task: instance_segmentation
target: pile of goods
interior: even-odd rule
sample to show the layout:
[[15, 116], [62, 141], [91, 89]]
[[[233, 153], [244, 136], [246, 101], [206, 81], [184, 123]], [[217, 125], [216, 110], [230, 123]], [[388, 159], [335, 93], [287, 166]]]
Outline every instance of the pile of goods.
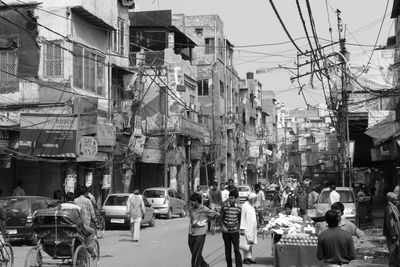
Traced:
[[271, 220], [264, 229], [266, 231], [271, 231], [277, 234], [290, 234], [288, 235], [299, 233], [303, 233], [314, 234], [317, 232], [313, 226], [313, 221], [304, 219], [298, 216], [288, 215], [279, 214], [279, 215]]
[[288, 235], [289, 236], [283, 236], [277, 244], [280, 245], [288, 245], [307, 246], [317, 246], [318, 240], [317, 236], [301, 235], [296, 235], [292, 236]]

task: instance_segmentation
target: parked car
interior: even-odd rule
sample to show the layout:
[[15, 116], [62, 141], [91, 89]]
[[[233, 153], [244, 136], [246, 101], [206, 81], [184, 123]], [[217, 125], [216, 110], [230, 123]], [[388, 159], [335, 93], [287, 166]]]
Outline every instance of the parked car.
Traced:
[[[345, 208], [344, 213], [344, 217], [348, 220], [358, 225], [357, 210], [357, 201], [353, 189], [349, 187], [336, 187], [336, 191], [340, 194], [340, 202], [342, 202]], [[325, 188], [321, 191], [316, 208], [316, 217], [324, 217], [325, 213], [330, 209], [329, 202], [330, 188]]]
[[[101, 213], [105, 221], [107, 227], [129, 227], [130, 223], [130, 217], [126, 213], [127, 208], [126, 206], [128, 198], [132, 194], [128, 193], [115, 193], [113, 194], [109, 194], [106, 199], [104, 203], [102, 208]], [[141, 222], [141, 225], [147, 224], [151, 227], [155, 226], [155, 221], [156, 211], [152, 208], [150, 204], [146, 198], [142, 196], [143, 201], [145, 205], [146, 212], [144, 217]]]
[[143, 194], [148, 200], [154, 209], [157, 210], [159, 215], [163, 215], [170, 219], [174, 215], [178, 215], [181, 217], [186, 217], [186, 204], [181, 195], [175, 190], [170, 188], [160, 187], [149, 188], [144, 190]]
[[10, 241], [30, 241], [36, 244], [36, 236], [33, 229], [32, 225], [33, 221], [33, 216], [36, 210], [45, 209], [49, 206], [57, 202], [56, 200], [50, 198], [39, 196], [10, 196], [6, 197], [0, 197], [0, 205], [3, 206], [6, 212], [7, 219], [6, 224], [6, 232]]
[[241, 203], [245, 202], [248, 196], [251, 192], [251, 186], [247, 185], [239, 185], [238, 187], [239, 199]]

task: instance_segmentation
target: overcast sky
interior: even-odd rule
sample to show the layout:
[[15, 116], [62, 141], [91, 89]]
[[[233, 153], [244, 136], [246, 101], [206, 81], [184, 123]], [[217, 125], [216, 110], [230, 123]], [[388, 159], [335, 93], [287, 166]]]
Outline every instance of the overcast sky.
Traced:
[[[247, 1], [231, 0], [136, 0], [137, 6], [141, 11], [171, 9], [173, 13], [183, 13], [187, 15], [197, 15], [218, 14], [224, 22], [225, 35], [235, 46], [235, 65], [241, 77], [245, 77], [245, 73], [249, 71], [255, 72], [258, 68], [269, 68], [269, 73], [256, 75], [256, 79], [262, 83], [265, 90], [274, 90], [277, 98], [286, 104], [289, 108], [306, 107], [303, 97], [298, 94], [297, 82], [291, 84], [290, 77], [294, 76], [286, 69], [271, 69], [280, 66], [293, 68], [296, 57], [296, 49], [291, 43], [276, 45], [256, 46], [284, 42], [289, 40], [286, 35], [271, 7], [269, 0], [251, 0]], [[377, 38], [382, 19], [385, 18], [377, 45], [385, 45], [387, 38], [394, 33], [394, 20], [389, 18], [394, 0], [388, 0], [388, 8], [384, 17], [387, 0], [310, 0], [318, 37], [330, 40], [329, 25], [330, 20], [334, 42], [338, 40], [337, 21], [335, 10], [340, 9], [348, 44], [347, 48], [352, 55], [364, 54], [366, 64]], [[305, 37], [305, 35], [296, 5], [296, 0], [273, 0], [281, 17], [293, 39]], [[306, 84], [305, 95], [307, 103], [313, 105], [324, 102], [323, 92], [317, 82], [314, 83], [316, 88], [312, 89], [309, 85], [309, 78], [301, 79], [301, 84]], [[310, 33], [309, 20], [305, 0], [300, 0], [301, 7]], [[296, 41], [297, 45], [302, 49], [308, 48], [308, 41], [304, 38]], [[371, 45], [362, 47], [350, 44]], [[327, 44], [327, 41], [320, 40], [322, 44]], [[326, 53], [332, 52], [330, 48]], [[338, 47], [333, 48], [338, 52]]]

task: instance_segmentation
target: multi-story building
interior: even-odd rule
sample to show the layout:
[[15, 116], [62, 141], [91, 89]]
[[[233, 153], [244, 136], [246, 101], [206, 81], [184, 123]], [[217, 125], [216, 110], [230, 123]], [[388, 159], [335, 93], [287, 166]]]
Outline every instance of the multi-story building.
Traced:
[[[5, 194], [9, 194], [18, 180], [23, 180], [26, 194], [52, 195], [54, 190], [79, 184], [92, 184], [94, 191], [98, 197], [103, 189], [107, 190], [112, 186], [113, 166], [113, 151], [115, 143], [115, 132], [112, 122], [115, 107], [122, 98], [118, 97], [124, 92], [123, 76], [128, 74], [128, 40], [127, 36], [129, 23], [128, 10], [134, 1], [110, 1], [106, 0], [68, 1], [64, 0], [56, 1], [10, 1], [0, 4], [0, 84], [0, 94], [1, 140], [0, 150], [8, 154], [1, 156], [3, 164], [0, 168], [0, 181]], [[45, 183], [46, 187], [40, 186]]]
[[188, 16], [182, 14], [178, 14], [173, 16], [175, 25], [193, 39], [198, 45], [194, 50], [193, 63], [197, 68], [199, 102], [201, 106], [201, 120], [211, 130], [211, 142], [209, 147], [208, 166], [208, 177], [201, 177], [201, 184], [207, 184], [215, 179], [219, 181], [225, 181], [230, 178], [234, 179], [237, 184], [240, 180], [242, 175], [241, 165], [242, 159], [242, 154], [237, 152], [238, 144], [242, 138], [236, 129], [237, 125], [239, 90], [238, 84], [239, 80], [238, 75], [233, 66], [233, 46], [225, 36], [223, 23], [218, 15], [210, 15]]
[[[254, 79], [254, 73], [248, 72], [245, 80], [240, 80], [240, 102], [238, 116], [242, 128], [243, 126], [245, 145], [245, 156], [243, 161], [244, 173], [243, 181], [247, 184], [254, 184], [260, 181], [259, 179], [266, 179], [266, 169], [268, 149], [267, 134], [267, 118], [268, 114], [262, 109], [262, 85], [258, 80]], [[266, 183], [266, 180], [261, 180], [265, 183]]]
[[190, 187], [200, 183], [201, 176], [206, 176], [204, 165], [205, 160], [204, 155], [208, 151], [204, 148], [210, 144], [210, 134], [203, 125], [203, 119], [201, 115], [200, 101], [196, 66], [191, 64], [193, 60], [193, 50], [196, 46], [195, 42], [175, 25], [171, 10], [156, 11], [130, 12], [131, 24], [130, 28], [131, 40], [130, 49], [131, 67], [138, 75], [134, 89], [133, 101], [137, 103], [138, 109], [133, 115], [136, 119], [134, 128], [142, 128], [142, 134], [133, 134], [133, 139], [141, 139], [145, 134], [144, 150], [137, 154], [139, 158], [136, 164], [136, 174], [132, 184], [144, 188], [152, 186], [165, 186], [174, 188], [183, 193], [188, 193]]

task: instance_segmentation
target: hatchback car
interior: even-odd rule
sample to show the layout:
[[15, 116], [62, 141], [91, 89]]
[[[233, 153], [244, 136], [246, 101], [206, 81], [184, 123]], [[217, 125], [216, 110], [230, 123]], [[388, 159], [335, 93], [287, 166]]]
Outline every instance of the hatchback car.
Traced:
[[[133, 194], [127, 193], [116, 193], [114, 194], [109, 194], [106, 199], [104, 203], [102, 208], [101, 213], [105, 221], [107, 227], [130, 227], [130, 217], [126, 214], [127, 208], [126, 206], [129, 196]], [[156, 213], [149, 203], [147, 199], [142, 196], [143, 202], [144, 202], [146, 211], [144, 217], [141, 221], [141, 225], [147, 224], [152, 228], [155, 224], [155, 217]]]
[[247, 198], [251, 192], [251, 187], [248, 185], [239, 185], [238, 188], [239, 198], [241, 203], [245, 202]]
[[148, 200], [154, 209], [157, 210], [159, 215], [163, 215], [170, 219], [174, 215], [178, 215], [181, 217], [186, 217], [186, 204], [184, 200], [182, 200], [182, 196], [175, 190], [170, 188], [160, 187], [149, 188], [144, 190], [143, 194]]
[[[357, 225], [358, 221], [357, 216], [357, 203], [353, 189], [349, 187], [336, 187], [336, 191], [340, 194], [340, 201], [345, 207], [344, 213], [344, 217], [349, 221], [353, 222]], [[328, 210], [330, 209], [329, 202], [330, 188], [325, 188], [321, 191], [316, 208], [316, 217], [323, 217]]]
[[5, 209], [7, 218], [6, 227], [6, 231], [8, 238], [12, 241], [17, 241], [17, 240], [36, 242], [36, 235], [34, 234], [34, 230], [32, 226], [33, 222], [33, 216], [36, 210], [45, 209], [50, 205], [56, 203], [56, 200], [40, 196], [11, 196], [7, 197], [0, 197], [0, 205]]

